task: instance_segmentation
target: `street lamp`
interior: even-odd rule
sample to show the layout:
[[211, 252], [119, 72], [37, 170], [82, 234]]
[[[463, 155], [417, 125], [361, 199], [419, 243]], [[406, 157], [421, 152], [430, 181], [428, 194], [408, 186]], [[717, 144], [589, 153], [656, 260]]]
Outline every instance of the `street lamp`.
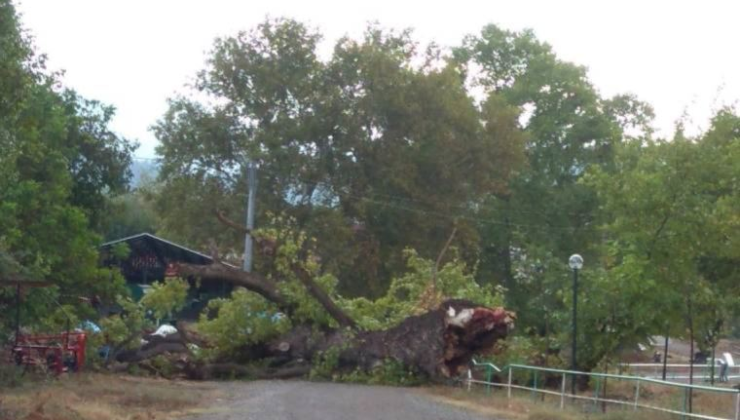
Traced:
[[[576, 357], [577, 351], [577, 296], [578, 276], [578, 272], [583, 266], [584, 259], [578, 254], [573, 254], [569, 259], [568, 263], [573, 272], [573, 295], [572, 338], [571, 368], [573, 371], [577, 371], [577, 361]], [[573, 373], [571, 388], [572, 395], [575, 395], [576, 391], [576, 375]]]

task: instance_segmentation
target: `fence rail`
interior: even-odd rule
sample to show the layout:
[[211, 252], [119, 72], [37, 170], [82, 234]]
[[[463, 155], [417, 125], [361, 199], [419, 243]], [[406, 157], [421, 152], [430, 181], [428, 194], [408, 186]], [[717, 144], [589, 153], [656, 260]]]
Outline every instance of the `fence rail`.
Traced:
[[[630, 372], [634, 376], [639, 376], [653, 378], [662, 378], [663, 372], [663, 363], [626, 363], [620, 365], [620, 369]], [[722, 368], [718, 358], [713, 367], [711, 362], [704, 364], [693, 364], [694, 371], [693, 378], [700, 380], [714, 380], [721, 383], [721, 377]], [[690, 364], [669, 363], [665, 365], [666, 367], [666, 379], [675, 380], [686, 380], [690, 378], [689, 370], [692, 368]], [[740, 366], [727, 366], [725, 379], [729, 380], [740, 379]]]
[[[469, 391], [473, 385], [483, 385], [490, 394], [492, 388], [506, 389], [507, 398], [512, 398], [512, 390], [527, 391], [534, 396], [538, 395], [555, 397], [560, 409], [564, 409], [567, 401], [592, 402], [595, 407], [600, 403], [617, 405], [635, 410], [651, 410], [695, 419], [714, 420], [740, 420], [740, 393], [738, 389], [686, 384], [645, 377], [600, 373], [581, 372], [514, 364], [501, 368], [489, 363], [479, 363], [474, 360], [473, 369], [485, 369], [486, 380], [475, 379], [471, 369], [465, 382]], [[690, 393], [697, 393], [714, 396], [720, 396], [725, 404], [719, 404], [715, 401], [711, 401], [713, 412], [709, 413], [691, 409], [689, 405]], [[680, 408], [662, 406], [648, 402], [648, 397], [653, 398], [652, 392], [646, 391], [647, 386], [667, 387], [669, 391], [670, 401], [680, 403]], [[606, 379], [612, 379], [633, 389], [630, 399], [609, 398], [606, 392]], [[593, 395], [581, 393], [571, 394], [566, 391], [566, 383], [576, 377], [587, 377], [589, 384], [595, 383]], [[506, 374], [506, 382], [492, 382], [493, 372]], [[546, 379], [550, 379], [550, 388], [545, 388], [544, 383]], [[558, 389], [553, 388], [553, 378], [558, 380]]]

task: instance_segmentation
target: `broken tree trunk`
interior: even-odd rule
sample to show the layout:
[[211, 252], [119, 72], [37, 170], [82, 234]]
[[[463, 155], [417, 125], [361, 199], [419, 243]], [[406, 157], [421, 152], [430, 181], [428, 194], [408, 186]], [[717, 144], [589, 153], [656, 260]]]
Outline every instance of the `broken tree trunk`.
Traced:
[[349, 332], [345, 330], [333, 330], [322, 333], [318, 340], [315, 331], [308, 327], [299, 327], [271, 343], [270, 347], [273, 355], [279, 355], [285, 361], [304, 360], [315, 360], [319, 353], [332, 348], [339, 348], [339, 368], [350, 370], [357, 368], [369, 371], [389, 360], [395, 360], [433, 379], [455, 377], [465, 372], [474, 355], [490, 351], [498, 340], [503, 339], [513, 325], [514, 315], [501, 308], [493, 309], [478, 306], [469, 301], [451, 300], [443, 303], [441, 307], [421, 315], [408, 317], [397, 326], [379, 331]]
[[[497, 340], [504, 338], [513, 325], [514, 315], [501, 308], [485, 308], [468, 301], [454, 300], [444, 302], [441, 306], [423, 314], [409, 317], [395, 327], [380, 331], [359, 331], [355, 323], [311, 278], [309, 274], [298, 267], [294, 267], [297, 276], [309, 292], [337, 322], [340, 328], [318, 330], [310, 325], [299, 325], [283, 336], [269, 343], [262, 354], [273, 359], [274, 364], [309, 363], [317, 359], [318, 355], [332, 348], [339, 348], [339, 368], [350, 370], [358, 368], [369, 371], [388, 360], [395, 360], [433, 379], [457, 376], [465, 371], [473, 355], [490, 351]], [[261, 276], [217, 263], [207, 266], [180, 265], [179, 269], [181, 274], [198, 276], [204, 281], [229, 281], [261, 295], [276, 304], [289, 316], [294, 308], [283, 298], [273, 284]]]

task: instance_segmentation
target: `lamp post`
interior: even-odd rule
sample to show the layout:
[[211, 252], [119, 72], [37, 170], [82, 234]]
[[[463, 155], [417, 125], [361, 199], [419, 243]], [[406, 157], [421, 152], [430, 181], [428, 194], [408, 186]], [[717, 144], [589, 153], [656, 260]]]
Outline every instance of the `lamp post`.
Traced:
[[[573, 371], [577, 371], [577, 299], [578, 275], [578, 271], [583, 267], [583, 258], [578, 254], [573, 254], [569, 259], [568, 263], [573, 272], [573, 301], [572, 330], [572, 345], [571, 364], [571, 368]], [[571, 386], [571, 392], [574, 396], [576, 392], [576, 375], [573, 374]]]

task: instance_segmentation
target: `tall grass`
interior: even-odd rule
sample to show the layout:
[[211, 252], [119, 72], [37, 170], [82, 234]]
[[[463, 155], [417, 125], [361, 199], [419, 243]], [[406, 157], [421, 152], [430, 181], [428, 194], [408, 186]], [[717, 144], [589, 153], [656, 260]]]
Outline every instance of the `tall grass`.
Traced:
[[34, 380], [28, 377], [20, 386], [0, 388], [0, 420], [130, 420], [165, 420], [191, 411], [212, 397], [215, 392], [211, 385], [112, 375], [92, 374], [77, 374], [54, 379]]

